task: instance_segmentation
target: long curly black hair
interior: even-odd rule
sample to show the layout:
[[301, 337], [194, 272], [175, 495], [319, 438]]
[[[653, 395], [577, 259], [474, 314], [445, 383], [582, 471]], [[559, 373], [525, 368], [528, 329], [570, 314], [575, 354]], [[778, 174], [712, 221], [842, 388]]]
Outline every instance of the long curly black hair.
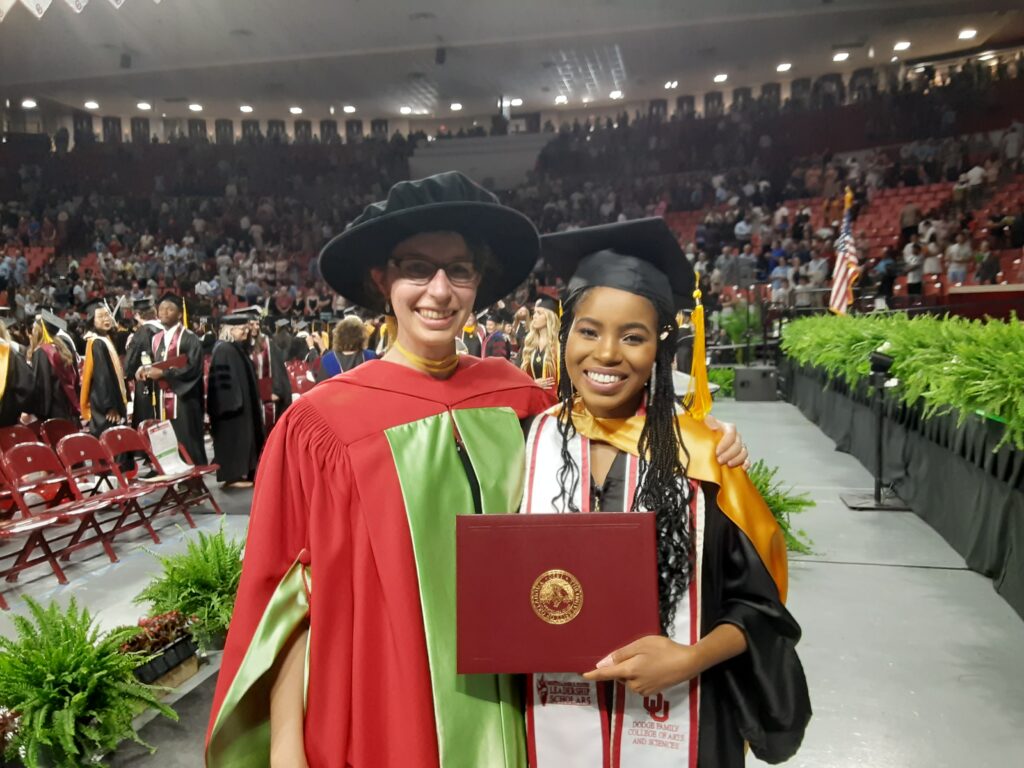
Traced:
[[[648, 399], [645, 423], [639, 439], [639, 483], [632, 510], [644, 509], [654, 511], [656, 516], [659, 605], [662, 630], [667, 634], [671, 632], [677, 605], [691, 583], [694, 566], [692, 521], [690, 511], [691, 491], [680, 453], [690, 460], [679, 430], [676, 414], [672, 366], [677, 344], [678, 330], [674, 317], [658, 317], [664, 339], [659, 336], [653, 373], [653, 388]], [[580, 470], [569, 449], [569, 441], [577, 433], [571, 418], [559, 418], [558, 425], [561, 441], [561, 466], [557, 473], [560, 492], [553, 500], [554, 506], [564, 511], [579, 512], [575, 499], [580, 482], [590, 482], [590, 478], [581, 479]], [[560, 375], [558, 391], [562, 414], [571, 415], [575, 393], [566, 366], [566, 346], [573, 323], [575, 309], [590, 291], [585, 289], [569, 296], [564, 303], [559, 335], [560, 353]]]

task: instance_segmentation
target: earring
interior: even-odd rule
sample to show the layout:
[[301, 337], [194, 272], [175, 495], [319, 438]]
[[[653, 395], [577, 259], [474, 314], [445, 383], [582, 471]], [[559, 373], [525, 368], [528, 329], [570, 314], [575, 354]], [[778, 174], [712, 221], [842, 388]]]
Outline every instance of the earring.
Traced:
[[386, 299], [384, 305], [384, 314], [390, 316], [394, 314], [392, 306], [390, 300]]
[[652, 366], [651, 376], [648, 381], [648, 399], [649, 403], [653, 398], [655, 389], [655, 382], [657, 370], [657, 365], [655, 362]]

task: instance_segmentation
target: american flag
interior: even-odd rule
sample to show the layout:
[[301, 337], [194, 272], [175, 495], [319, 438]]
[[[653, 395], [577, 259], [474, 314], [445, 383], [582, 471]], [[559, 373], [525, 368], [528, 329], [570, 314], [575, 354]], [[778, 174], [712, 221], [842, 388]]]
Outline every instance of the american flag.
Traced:
[[844, 217], [839, 237], [836, 242], [836, 261], [833, 274], [829, 308], [831, 312], [842, 315], [846, 313], [849, 306], [853, 301], [853, 287], [862, 272], [859, 266], [854, 238], [852, 234], [852, 211], [853, 192], [848, 188], [846, 192]]

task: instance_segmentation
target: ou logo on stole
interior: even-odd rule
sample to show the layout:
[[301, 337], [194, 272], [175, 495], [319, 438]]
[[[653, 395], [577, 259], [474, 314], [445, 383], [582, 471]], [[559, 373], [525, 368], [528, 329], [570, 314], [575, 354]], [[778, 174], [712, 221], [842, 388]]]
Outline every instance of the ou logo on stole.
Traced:
[[665, 722], [669, 719], [670, 706], [670, 702], [664, 698], [660, 693], [655, 697], [644, 697], [644, 707], [652, 719], [657, 722]]

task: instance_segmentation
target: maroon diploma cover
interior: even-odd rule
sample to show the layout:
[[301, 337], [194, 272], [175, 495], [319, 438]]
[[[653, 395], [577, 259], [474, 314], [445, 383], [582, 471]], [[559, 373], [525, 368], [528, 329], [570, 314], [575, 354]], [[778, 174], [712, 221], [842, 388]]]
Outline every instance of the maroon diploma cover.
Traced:
[[650, 513], [591, 513], [583, 514], [466, 515], [457, 517], [457, 670], [459, 674], [569, 672], [586, 672], [607, 654], [640, 637], [660, 633], [654, 515]]

